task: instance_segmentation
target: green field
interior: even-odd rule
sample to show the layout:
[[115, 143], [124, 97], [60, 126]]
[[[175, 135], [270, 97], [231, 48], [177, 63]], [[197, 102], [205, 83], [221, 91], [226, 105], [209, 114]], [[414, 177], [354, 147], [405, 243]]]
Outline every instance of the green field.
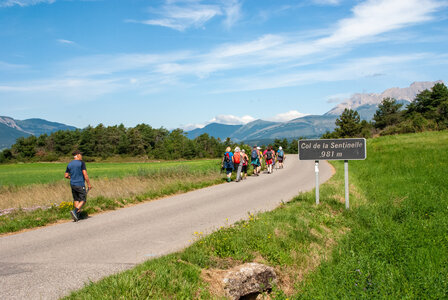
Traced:
[[207, 237], [200, 239], [192, 246], [181, 252], [147, 262], [131, 270], [104, 279], [70, 295], [69, 299], [199, 299], [222, 298], [212, 293], [200, 275], [204, 270], [225, 269], [241, 263], [257, 260], [274, 267], [282, 280], [271, 292], [274, 299], [446, 299], [448, 294], [448, 131], [383, 137], [368, 140], [366, 161], [350, 161], [350, 191], [351, 209], [346, 211], [343, 204], [344, 195], [343, 162], [334, 162], [337, 173], [329, 182], [321, 186], [321, 204], [316, 206], [313, 192], [303, 194], [272, 212], [251, 216], [249, 220], [220, 230]]
[[448, 295], [448, 168], [448, 131], [383, 137], [368, 141], [368, 158], [365, 162], [359, 161], [351, 163], [352, 183], [361, 191], [362, 195], [353, 211], [346, 217], [351, 223], [351, 231], [335, 251], [334, 259], [326, 263], [305, 283], [302, 298], [367, 299], [375, 298], [404, 299], [446, 299]]
[[[178, 161], [143, 163], [87, 163], [87, 170], [90, 178], [112, 178], [132, 176], [139, 176], [162, 169], [177, 168], [182, 167], [193, 170], [202, 171], [210, 170], [214, 169], [219, 170], [219, 160], [216, 159], [212, 160]], [[29, 163], [25, 164], [16, 164], [0, 165], [0, 187], [15, 186], [23, 186], [33, 184], [42, 184], [55, 182], [63, 179], [67, 164], [65, 163]]]

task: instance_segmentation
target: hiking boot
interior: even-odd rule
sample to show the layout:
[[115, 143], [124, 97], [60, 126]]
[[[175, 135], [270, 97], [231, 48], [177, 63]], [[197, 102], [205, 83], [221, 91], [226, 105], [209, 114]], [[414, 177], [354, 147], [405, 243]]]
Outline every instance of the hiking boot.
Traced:
[[77, 213], [76, 209], [74, 209], [70, 211], [72, 217], [75, 222], [77, 222], [79, 219], [78, 213]]

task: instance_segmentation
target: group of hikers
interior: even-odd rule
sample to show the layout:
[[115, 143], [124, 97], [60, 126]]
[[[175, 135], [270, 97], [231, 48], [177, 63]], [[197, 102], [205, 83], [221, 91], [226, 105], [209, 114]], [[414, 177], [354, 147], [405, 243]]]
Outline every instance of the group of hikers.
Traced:
[[[245, 150], [238, 147], [234, 148], [234, 154], [228, 146], [222, 161], [222, 168], [226, 170], [227, 177], [227, 181], [230, 182], [232, 173], [236, 168], [236, 182], [247, 178], [247, 173], [249, 165], [253, 166], [255, 176], [259, 176], [262, 166], [266, 166], [268, 175], [272, 173], [275, 165], [277, 164], [279, 169], [284, 167], [283, 163], [286, 157], [281, 145], [276, 152], [271, 145], [267, 149], [263, 151], [255, 145], [252, 150], [249, 157], [245, 152]], [[85, 163], [82, 160], [82, 153], [79, 151], [74, 151], [73, 154], [74, 159], [68, 165], [64, 177], [70, 180], [71, 189], [74, 202], [74, 206], [70, 213], [74, 221], [79, 221], [81, 210], [85, 203], [88, 190], [93, 189], [88, 176]], [[87, 183], [88, 189], [86, 189], [85, 182]]]
[[280, 168], [284, 168], [284, 161], [286, 157], [281, 145], [276, 152], [272, 146], [268, 146], [263, 152], [259, 146], [254, 145], [252, 149], [249, 157], [244, 150], [237, 147], [232, 152], [230, 147], [227, 147], [222, 161], [221, 168], [226, 170], [227, 181], [231, 183], [231, 176], [233, 171], [236, 171], [236, 182], [247, 178], [247, 172], [249, 165], [253, 165], [253, 171], [255, 176], [259, 176], [263, 166], [265, 164], [268, 174], [272, 174], [272, 173], [276, 164]]

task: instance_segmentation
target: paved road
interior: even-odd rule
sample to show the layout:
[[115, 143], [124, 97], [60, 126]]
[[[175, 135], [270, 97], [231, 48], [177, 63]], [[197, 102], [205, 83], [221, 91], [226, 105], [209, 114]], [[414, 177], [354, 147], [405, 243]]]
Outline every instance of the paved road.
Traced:
[[[288, 201], [301, 192], [313, 189], [315, 184], [314, 161], [298, 161], [297, 156], [290, 155], [284, 169], [276, 171], [272, 174], [263, 174], [258, 177], [251, 177], [244, 181], [228, 183], [137, 205], [119, 210], [93, 216], [79, 222], [69, 222], [0, 238], [0, 299], [55, 299], [83, 286], [90, 280], [95, 281], [103, 277], [132, 267], [148, 259], [177, 251], [188, 245], [193, 238], [195, 231], [209, 233], [220, 227], [248, 217], [248, 212], [255, 213], [274, 209], [282, 201]], [[328, 163], [320, 163], [320, 183], [324, 182], [332, 176], [332, 169]]]

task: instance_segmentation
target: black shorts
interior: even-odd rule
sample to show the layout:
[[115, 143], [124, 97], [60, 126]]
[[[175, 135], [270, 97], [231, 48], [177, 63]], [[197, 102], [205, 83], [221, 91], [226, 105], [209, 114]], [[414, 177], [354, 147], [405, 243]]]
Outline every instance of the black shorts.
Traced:
[[243, 173], [247, 173], [247, 168], [248, 166], [247, 165], [243, 165], [242, 167], [242, 171]]
[[73, 197], [74, 201], [86, 201], [86, 190], [84, 186], [71, 186], [72, 192]]

